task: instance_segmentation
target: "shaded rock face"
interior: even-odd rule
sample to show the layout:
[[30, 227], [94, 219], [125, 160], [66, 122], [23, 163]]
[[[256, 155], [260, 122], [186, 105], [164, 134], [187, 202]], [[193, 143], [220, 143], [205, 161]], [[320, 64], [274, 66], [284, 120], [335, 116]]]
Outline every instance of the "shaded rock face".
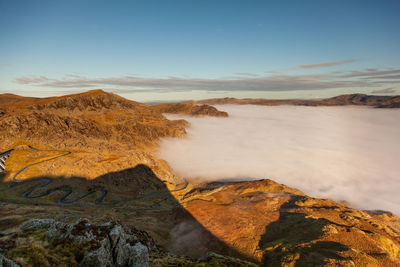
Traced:
[[17, 264], [11, 260], [10, 260], [6, 258], [0, 254], [0, 266], [3, 267], [19, 267], [21, 266]]
[[91, 242], [96, 249], [86, 254], [79, 264], [82, 266], [121, 266], [144, 267], [149, 266], [149, 255], [150, 249], [141, 243], [142, 242], [150, 244], [154, 251], [158, 249], [151, 237], [142, 233], [142, 240], [136, 235], [122, 226], [114, 222], [110, 222], [99, 225], [92, 224], [86, 219], [81, 219], [72, 225], [67, 224], [51, 219], [35, 219], [21, 226], [21, 231], [35, 230], [42, 229], [48, 229], [43, 233], [48, 239], [71, 240], [78, 242]]

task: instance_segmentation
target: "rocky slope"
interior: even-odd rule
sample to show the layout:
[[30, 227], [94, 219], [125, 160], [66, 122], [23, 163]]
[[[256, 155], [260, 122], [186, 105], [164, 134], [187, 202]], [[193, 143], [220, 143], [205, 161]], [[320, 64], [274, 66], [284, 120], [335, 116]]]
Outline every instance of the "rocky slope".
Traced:
[[[125, 99], [113, 94], [107, 93], [100, 90], [93, 90], [85, 93], [60, 97], [37, 99], [19, 97], [17, 102], [13, 101], [7, 103], [8, 97], [0, 96], [5, 101], [0, 101], [0, 150], [4, 150], [21, 145], [30, 145], [36, 148], [52, 150], [74, 151], [70, 155], [59, 160], [54, 167], [52, 161], [41, 164], [41, 170], [32, 171], [32, 176], [47, 175], [76, 175], [91, 178], [113, 171], [121, 170], [142, 163], [149, 164], [160, 176], [175, 183], [174, 176], [164, 162], [154, 157], [150, 152], [161, 137], [175, 137], [184, 136], [187, 123], [181, 120], [177, 121], [169, 121], [159, 112], [146, 105]], [[76, 165], [75, 169], [70, 167]]]
[[221, 183], [204, 184], [180, 196], [182, 204], [200, 223], [219, 239], [247, 257], [260, 262], [262, 266], [400, 266], [400, 225], [399, 218], [389, 212], [377, 211], [360, 211], [330, 200], [311, 198], [296, 190], [269, 180], [238, 182], [229, 185]]
[[[226, 116], [226, 112], [221, 112], [213, 107], [206, 105], [185, 104], [152, 106], [125, 99], [117, 95], [98, 90], [94, 90], [79, 94], [46, 98], [28, 98], [5, 95], [0, 95], [0, 151], [23, 145], [29, 145], [39, 149], [68, 151], [73, 152], [67, 157], [60, 159], [54, 167], [53, 162], [45, 162], [40, 166], [43, 171], [37, 170], [35, 175], [73, 175], [91, 178], [110, 172], [124, 169], [143, 163], [148, 165], [161, 177], [176, 184], [176, 178], [163, 161], [153, 156], [158, 140], [163, 137], [183, 137], [186, 133], [187, 122], [183, 120], [170, 121], [161, 114], [170, 112], [195, 115]], [[77, 164], [76, 168], [70, 167]]]
[[32, 142], [48, 143], [55, 147], [96, 148], [100, 142], [102, 146], [118, 146], [133, 147], [141, 145], [148, 145], [163, 136], [183, 136], [185, 132], [183, 121], [172, 122], [168, 120], [159, 113], [151, 109], [147, 105], [124, 99], [116, 95], [100, 91], [90, 91], [86, 93], [45, 99], [33, 101], [23, 101], [10, 105], [2, 105], [3, 111], [1, 115], [0, 133], [3, 139], [8, 134], [7, 140], [2, 140], [2, 147], [12, 140], [19, 139], [28, 139]]
[[243, 99], [231, 98], [223, 98], [207, 99], [198, 101], [195, 103], [204, 104], [216, 105], [229, 104], [238, 104], [242, 105], [245, 104], [264, 105], [268, 106], [285, 105], [319, 106], [331, 106], [354, 105], [372, 106], [376, 107], [385, 108], [398, 108], [400, 104], [400, 96], [380, 96], [360, 94], [347, 94], [325, 99], [306, 100], [298, 99], [286, 99], [281, 100], [265, 99], [253, 99], [247, 98]]
[[7, 94], [0, 94], [0, 106], [3, 105], [11, 105], [19, 102], [28, 101], [32, 101], [39, 100], [39, 98], [29, 97], [24, 97], [12, 94], [11, 94], [5, 93]]
[[[85, 257], [93, 262], [98, 260], [96, 250], [102, 250], [101, 255], [113, 255], [99, 260], [103, 262], [109, 262], [116, 251], [109, 249], [108, 241], [103, 241], [105, 235], [110, 235], [113, 228], [123, 229], [123, 235], [136, 235], [121, 240], [132, 238], [145, 246], [149, 252], [150, 266], [204, 266], [202, 261], [219, 262], [217, 266], [252, 266], [237, 259], [242, 258], [262, 266], [400, 266], [400, 223], [398, 218], [389, 212], [379, 211], [360, 211], [330, 200], [311, 198], [296, 190], [269, 180], [241, 182], [218, 182], [190, 185], [182, 191], [172, 192], [173, 196], [169, 201], [162, 202], [167, 195], [161, 195], [145, 201], [132, 201], [116, 206], [95, 207], [86, 202], [66, 206], [50, 205], [46, 202], [21, 202], [13, 204], [1, 199], [0, 208], [0, 252], [7, 258], [23, 264], [31, 262], [35, 260], [43, 264], [52, 260], [62, 266], [66, 262], [78, 265]], [[75, 220], [83, 216], [89, 216], [91, 223], [86, 220]], [[131, 247], [119, 249], [131, 253]], [[132, 188], [132, 184], [125, 185], [123, 180], [121, 186]], [[53, 218], [44, 220], [32, 220], [31, 218]], [[215, 256], [210, 250], [222, 255], [229, 256]], [[120, 242], [132, 246], [137, 243]], [[53, 255], [50, 260], [44, 255]], [[150, 191], [158, 190], [156, 185]], [[39, 203], [47, 203], [44, 208]], [[174, 254], [167, 254], [162, 251], [167, 251]]]
[[[6, 173], [0, 173], [0, 255], [0, 262], [12, 266], [13, 262], [26, 266], [76, 266], [81, 265], [148, 266], [252, 266], [252, 262], [265, 266], [400, 266], [400, 223], [398, 218], [389, 212], [379, 211], [360, 211], [333, 201], [308, 197], [298, 190], [267, 180], [240, 182], [220, 182], [204, 183], [185, 180], [175, 175], [165, 162], [155, 156], [158, 140], [163, 137], [184, 137], [188, 123], [182, 120], [169, 121], [161, 113], [179, 113], [197, 116], [227, 116], [215, 108], [190, 102], [156, 105], [147, 105], [125, 99], [116, 95], [97, 90], [79, 94], [45, 99], [14, 97], [15, 101], [0, 101], [0, 152], [14, 148], [6, 162]], [[396, 97], [371, 98], [355, 94], [315, 102], [292, 102], [296, 104], [319, 105], [323, 102], [328, 105], [347, 104], [397, 106]], [[238, 100], [227, 99], [210, 101], [217, 103], [236, 103], [248, 104], [254, 100]], [[258, 100], [254, 103], [280, 104], [271, 100]], [[117, 238], [112, 237], [114, 232], [118, 232]]]

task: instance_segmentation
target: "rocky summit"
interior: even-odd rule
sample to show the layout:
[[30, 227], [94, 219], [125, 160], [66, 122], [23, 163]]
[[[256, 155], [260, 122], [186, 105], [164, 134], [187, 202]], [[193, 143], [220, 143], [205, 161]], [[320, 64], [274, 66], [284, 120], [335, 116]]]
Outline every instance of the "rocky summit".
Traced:
[[389, 211], [355, 209], [346, 204], [326, 199], [313, 198], [294, 188], [266, 179], [254, 181], [224, 181], [206, 182], [199, 180], [190, 181], [174, 173], [165, 161], [158, 156], [158, 143], [161, 138], [185, 138], [189, 123], [184, 120], [168, 120], [163, 113], [182, 114], [189, 116], [215, 116], [224, 119], [230, 115], [210, 105], [229, 103], [241, 104], [346, 105], [366, 105], [384, 108], [398, 107], [398, 97], [383, 97], [360, 95], [341, 96], [325, 100], [280, 102], [265, 100], [247, 100], [225, 99], [151, 105], [125, 99], [117, 95], [98, 90], [78, 94], [46, 98], [27, 98], [8, 94], [0, 96], [0, 155], [4, 169], [0, 174], [0, 266], [258, 266], [400, 266], [400, 222], [398, 217]]

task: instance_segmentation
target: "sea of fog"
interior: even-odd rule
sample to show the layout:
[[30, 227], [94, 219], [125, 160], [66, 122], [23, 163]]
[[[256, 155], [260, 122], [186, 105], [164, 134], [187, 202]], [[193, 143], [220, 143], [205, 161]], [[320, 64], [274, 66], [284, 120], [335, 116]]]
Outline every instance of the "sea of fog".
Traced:
[[186, 139], [164, 139], [161, 143], [160, 156], [167, 161], [177, 173], [187, 178], [203, 178], [211, 180], [230, 179], [252, 179], [269, 178], [284, 184], [301, 190], [311, 196], [349, 202], [354, 207], [364, 209], [377, 209], [388, 210], [400, 215], [400, 109], [378, 109], [366, 107], [320, 107], [280, 106], [272, 107], [248, 105], [223, 105], [216, 108], [229, 112], [230, 118], [214, 118], [208, 117], [198, 118], [167, 115], [171, 119], [185, 118], [191, 125]]

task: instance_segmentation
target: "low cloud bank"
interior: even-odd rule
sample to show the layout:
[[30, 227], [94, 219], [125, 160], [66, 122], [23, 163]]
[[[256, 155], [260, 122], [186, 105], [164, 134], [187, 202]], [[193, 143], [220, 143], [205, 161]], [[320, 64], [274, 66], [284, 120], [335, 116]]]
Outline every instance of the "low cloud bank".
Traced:
[[[338, 201], [347, 201], [354, 207], [364, 209], [379, 209], [388, 210], [400, 215], [400, 163], [399, 159], [400, 143], [400, 109], [377, 109], [362, 107], [317, 107], [283, 106], [274, 107], [229, 105], [217, 107], [231, 114], [229, 118], [197, 118], [183, 117], [191, 123], [187, 139], [164, 139], [161, 143], [160, 156], [165, 159], [176, 172], [187, 178], [204, 178], [210, 180], [233, 179], [255, 179], [268, 178], [301, 190], [310, 196], [334, 199]], [[171, 119], [183, 118], [181, 116], [167, 116]]]

